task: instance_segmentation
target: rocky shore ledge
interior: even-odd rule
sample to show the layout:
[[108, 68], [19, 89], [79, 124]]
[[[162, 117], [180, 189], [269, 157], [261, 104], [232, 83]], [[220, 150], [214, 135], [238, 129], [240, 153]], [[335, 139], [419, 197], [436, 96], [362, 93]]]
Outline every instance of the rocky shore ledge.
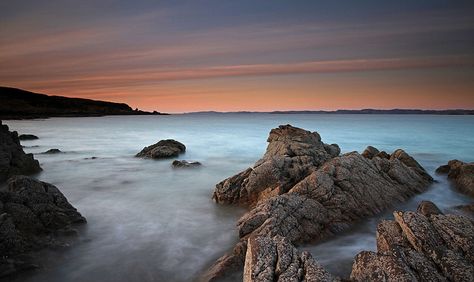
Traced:
[[26, 175], [32, 174], [41, 171], [41, 168], [38, 161], [34, 159], [32, 154], [26, 154], [23, 150], [17, 132], [10, 132], [7, 125], [3, 125], [0, 119], [0, 183], [2, 183], [12, 176], [21, 174]]
[[[10, 132], [7, 125], [2, 125], [0, 120], [0, 279], [26, 269], [37, 267], [30, 263], [32, 252], [39, 250], [44, 247], [59, 246], [63, 244], [59, 238], [64, 235], [73, 235], [77, 232], [71, 227], [75, 224], [86, 222], [85, 218], [71, 205], [57, 187], [51, 184], [39, 181], [20, 174], [31, 174], [41, 171], [38, 161], [34, 159], [32, 154], [25, 154], [20, 144], [17, 132]], [[3, 183], [8, 179], [6, 185]]]
[[0, 190], [0, 255], [0, 278], [17, 272], [18, 271], [31, 266], [18, 256], [27, 254], [31, 252], [45, 247], [61, 245], [60, 241], [56, 240], [56, 236], [76, 234], [71, 225], [86, 222], [85, 218], [71, 205], [57, 187], [51, 184], [39, 181], [26, 176], [14, 176], [8, 180], [6, 188]]
[[368, 147], [365, 153], [352, 152], [340, 155], [339, 145], [323, 143], [319, 134], [288, 125], [284, 125], [271, 130], [268, 140], [269, 144], [263, 157], [252, 167], [217, 184], [213, 196], [214, 201], [223, 204], [237, 204], [251, 208], [237, 223], [240, 240], [231, 252], [221, 257], [203, 276], [203, 280], [218, 281], [236, 273], [241, 273], [245, 281], [329, 281], [334, 279], [314, 261], [308, 253], [299, 254], [292, 244], [317, 241], [343, 231], [359, 220], [376, 214], [425, 190], [433, 181], [423, 168], [407, 153], [399, 149], [390, 154]]

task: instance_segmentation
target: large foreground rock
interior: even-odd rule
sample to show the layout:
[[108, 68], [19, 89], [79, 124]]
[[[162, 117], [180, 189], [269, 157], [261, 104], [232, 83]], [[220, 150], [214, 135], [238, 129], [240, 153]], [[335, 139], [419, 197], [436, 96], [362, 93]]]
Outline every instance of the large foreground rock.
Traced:
[[152, 158], [155, 159], [175, 157], [182, 153], [184, 153], [186, 149], [185, 145], [177, 141], [170, 139], [162, 140], [155, 144], [144, 148], [143, 150], [136, 155], [136, 157]]
[[453, 181], [457, 189], [466, 194], [474, 197], [474, 163], [467, 163], [457, 160], [450, 160], [447, 165], [440, 166], [436, 171], [437, 173], [442, 174], [447, 174], [448, 178]]
[[425, 190], [433, 180], [416, 161], [400, 148], [391, 154], [380, 154], [371, 149], [372, 153], [364, 155], [354, 152], [339, 156], [339, 146], [323, 144], [318, 134], [286, 125], [272, 130], [268, 139], [269, 145], [263, 158], [256, 163], [254, 167], [246, 170], [217, 184], [213, 197], [219, 203], [236, 203], [254, 207], [238, 221], [238, 230], [241, 240], [231, 253], [225, 255], [212, 266], [209, 273], [215, 274], [210, 278], [214, 279], [226, 273], [226, 269], [239, 269], [246, 260], [244, 256], [249, 238], [282, 236], [292, 243], [298, 243], [319, 240], [346, 229], [358, 220], [376, 214]]
[[21, 265], [15, 259], [18, 255], [27, 253], [55, 243], [54, 236], [57, 232], [64, 233], [70, 233], [72, 225], [78, 223], [84, 223], [86, 220], [67, 200], [58, 188], [48, 183], [42, 182], [26, 176], [14, 176], [8, 180], [8, 184], [6, 188], [0, 191], [0, 253], [2, 256], [0, 259], [0, 270], [4, 269], [5, 273], [0, 272], [0, 277], [15, 272], [16, 266]]
[[288, 125], [283, 125], [278, 128], [272, 129], [267, 141], [269, 144], [264, 155], [253, 167], [246, 170], [217, 184], [212, 198], [218, 203], [252, 205], [263, 199], [288, 192], [293, 186], [307, 176], [323, 163], [340, 154], [340, 149], [336, 144], [330, 145], [322, 143], [320, 135], [316, 132], [311, 132]]
[[350, 279], [357, 281], [472, 281], [474, 274], [474, 223], [469, 218], [459, 215], [442, 214], [432, 202], [422, 202], [416, 212], [409, 211], [403, 212], [394, 212], [394, 220], [384, 220], [377, 226], [377, 253], [365, 251], [358, 254], [355, 259]]
[[42, 170], [41, 169], [38, 161], [34, 159], [32, 154], [25, 154], [20, 144], [17, 132], [10, 132], [7, 125], [3, 125], [0, 120], [0, 183], [4, 182], [11, 176], [20, 174], [25, 175], [36, 173]]

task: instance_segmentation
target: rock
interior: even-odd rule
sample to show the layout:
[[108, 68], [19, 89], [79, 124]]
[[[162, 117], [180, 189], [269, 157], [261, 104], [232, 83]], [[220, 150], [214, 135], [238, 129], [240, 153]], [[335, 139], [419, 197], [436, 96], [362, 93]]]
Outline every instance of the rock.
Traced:
[[[269, 139], [270, 143], [264, 157], [255, 166], [225, 180], [217, 185], [213, 197], [218, 203], [232, 203], [245, 204], [253, 208], [238, 220], [238, 229], [241, 242], [250, 238], [283, 236], [291, 243], [314, 242], [347, 229], [355, 222], [363, 218], [377, 214], [396, 203], [404, 201], [410, 197], [425, 190], [433, 180], [419, 164], [403, 150], [397, 150], [388, 158], [375, 157], [371, 159], [354, 152], [334, 157], [325, 150], [318, 134], [294, 128], [288, 125], [271, 131]], [[245, 257], [232, 260], [237, 263]]]
[[390, 159], [391, 155], [384, 151], [382, 151], [380, 152], [375, 156], [386, 159]]
[[63, 152], [58, 149], [50, 149], [46, 151], [41, 154], [54, 154], [61, 153]]
[[201, 163], [196, 161], [191, 161], [191, 162], [184, 160], [175, 160], [174, 162], [173, 160], [172, 166], [176, 168], [187, 168], [201, 166]]
[[4, 182], [10, 177], [14, 175], [24, 174], [25, 175], [36, 173], [42, 170], [38, 161], [34, 159], [33, 154], [25, 154], [20, 144], [18, 136], [16, 132], [10, 132], [7, 125], [2, 125], [0, 120], [0, 183]]
[[417, 212], [394, 212], [395, 221], [382, 221], [377, 228], [377, 252], [362, 252], [357, 255], [354, 262], [350, 278], [355, 281], [470, 281], [474, 275], [474, 223], [469, 219], [463, 216], [428, 212], [423, 214], [427, 209], [431, 211], [440, 211], [432, 202], [422, 202]]
[[31, 134], [20, 134], [18, 138], [23, 141], [24, 140], [35, 140], [40, 138], [36, 136]]
[[436, 171], [436, 173], [443, 174], [447, 174], [449, 179], [453, 181], [457, 189], [459, 189], [461, 192], [473, 197], [474, 197], [474, 163], [465, 163], [461, 161], [457, 160], [450, 160], [447, 165], [440, 166]]
[[372, 146], [368, 146], [363, 152], [361, 155], [366, 158], [371, 159], [379, 154], [380, 152], [379, 150]]
[[456, 206], [457, 209], [462, 210], [468, 212], [474, 213], [474, 202], [473, 204], [469, 204], [465, 205]]
[[328, 145], [321, 142], [321, 138], [317, 132], [312, 132], [286, 125], [283, 125], [278, 128], [272, 129], [268, 138], [269, 143], [265, 154], [253, 167], [242, 172], [238, 175], [229, 178], [216, 185], [213, 197], [216, 202], [230, 204], [236, 203], [250, 206], [256, 204], [259, 200], [288, 192], [293, 186], [307, 176], [323, 163], [333, 157], [339, 154], [340, 150], [337, 145]]
[[308, 252], [299, 253], [297, 249], [284, 237], [276, 236], [272, 238], [267, 236], [253, 237], [248, 239], [248, 245], [246, 253], [244, 270], [243, 281], [248, 282], [283, 281], [318, 281], [322, 282], [331, 281], [339, 281], [341, 280], [331, 275], [316, 262]]
[[441, 214], [443, 214], [435, 204], [430, 201], [422, 201], [419, 205], [416, 211], [426, 216]]
[[[56, 233], [69, 234], [74, 231], [70, 228], [73, 224], [86, 222], [85, 218], [70, 204], [58, 188], [48, 183], [42, 182], [26, 176], [14, 176], [8, 180], [8, 184], [5, 190], [0, 190], [0, 252], [3, 257], [11, 257], [15, 263], [15, 257], [44, 247], [54, 245], [54, 241], [51, 236]], [[0, 277], [9, 273], [16, 269], [13, 264], [9, 264], [4, 273], [0, 273]]]
[[155, 144], [144, 148], [143, 150], [136, 155], [136, 157], [152, 158], [155, 159], [175, 157], [182, 153], [184, 153], [186, 149], [185, 145], [177, 141], [170, 139], [162, 140]]

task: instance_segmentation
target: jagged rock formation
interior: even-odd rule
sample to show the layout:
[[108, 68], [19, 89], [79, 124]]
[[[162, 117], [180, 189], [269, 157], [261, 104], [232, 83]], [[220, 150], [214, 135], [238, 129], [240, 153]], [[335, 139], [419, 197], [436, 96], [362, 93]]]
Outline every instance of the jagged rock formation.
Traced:
[[211, 280], [225, 274], [227, 269], [239, 269], [245, 261], [243, 255], [247, 247], [247, 241], [253, 238], [282, 236], [292, 243], [316, 241], [346, 229], [356, 221], [380, 212], [391, 206], [425, 190], [433, 180], [426, 172], [412, 157], [402, 150], [397, 150], [390, 155], [374, 153], [363, 155], [353, 152], [338, 156], [340, 151], [338, 145], [329, 145], [322, 143], [319, 134], [286, 125], [272, 130], [268, 139], [269, 145], [263, 158], [256, 163], [254, 167], [246, 170], [217, 184], [213, 197], [219, 203], [236, 203], [254, 207], [238, 221], [238, 229], [241, 240], [231, 253], [225, 255], [212, 266], [208, 274]]
[[442, 174], [447, 174], [448, 178], [453, 181], [456, 187], [462, 192], [473, 197], [474, 197], [474, 163], [465, 163], [461, 161], [457, 160], [450, 160], [447, 165], [440, 166], [436, 171], [437, 173]]
[[422, 202], [416, 212], [394, 212], [394, 220], [385, 220], [379, 223], [377, 230], [377, 253], [363, 251], [357, 255], [354, 262], [350, 278], [355, 281], [472, 281], [474, 274], [474, 223], [466, 217], [459, 215], [444, 215], [432, 202]]
[[341, 280], [333, 276], [317, 263], [308, 252], [299, 253], [297, 249], [285, 238], [280, 236], [270, 237], [263, 236], [248, 239], [248, 244], [245, 261], [243, 281], [248, 282], [285, 281], [317, 281], [322, 282], [339, 281]]
[[155, 159], [175, 157], [182, 153], [184, 153], [186, 149], [185, 145], [177, 141], [170, 139], [165, 140], [161, 140], [157, 143], [144, 148], [143, 150], [136, 155], [136, 157], [152, 158]]
[[175, 168], [186, 168], [197, 167], [202, 165], [200, 162], [194, 161], [178, 160], [176, 160], [172, 162], [172, 166]]
[[0, 183], [8, 179], [10, 176], [22, 174], [32, 174], [41, 171], [41, 169], [38, 161], [34, 159], [32, 154], [25, 154], [20, 143], [17, 132], [10, 132], [7, 125], [3, 125], [0, 120]]
[[251, 205], [256, 204], [259, 200], [288, 192], [293, 186], [308, 175], [323, 163], [333, 157], [339, 155], [340, 149], [336, 144], [330, 145], [321, 142], [321, 138], [317, 132], [311, 132], [288, 125], [284, 125], [271, 131], [267, 141], [269, 144], [263, 157], [255, 163], [254, 167], [246, 170], [217, 184], [212, 198], [219, 203]]
[[[54, 244], [54, 239], [50, 236], [56, 233], [72, 233], [71, 225], [73, 224], [86, 222], [85, 218], [70, 204], [58, 188], [48, 183], [42, 182], [26, 176], [14, 176], [8, 180], [8, 185], [5, 190], [0, 190], [0, 252], [2, 256], [0, 260], [0, 277], [16, 271], [16, 266], [21, 265], [14, 258], [18, 255], [50, 245]], [[13, 260], [8, 258], [13, 256]]]

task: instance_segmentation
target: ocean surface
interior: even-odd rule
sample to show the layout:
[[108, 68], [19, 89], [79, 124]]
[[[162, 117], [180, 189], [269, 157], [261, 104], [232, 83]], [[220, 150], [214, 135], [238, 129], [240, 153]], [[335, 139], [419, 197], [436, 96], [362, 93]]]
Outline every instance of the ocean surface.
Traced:
[[[121, 116], [78, 118], [55, 118], [39, 120], [4, 121], [12, 130], [39, 136], [40, 140], [22, 141], [26, 152], [34, 153], [44, 170], [35, 177], [59, 187], [69, 200], [88, 219], [88, 224], [80, 228], [78, 238], [72, 242], [70, 247], [45, 251], [41, 253], [40, 269], [17, 277], [15, 281], [188, 281], [196, 280], [203, 271], [237, 242], [236, 221], [246, 211], [240, 208], [217, 205], [210, 199], [216, 183], [252, 165], [264, 153], [269, 130], [281, 124], [290, 124], [320, 133], [324, 142], [339, 144], [343, 152], [362, 151], [368, 144], [389, 152], [401, 147], [417, 159], [437, 181], [428, 191], [398, 205], [394, 209], [415, 209], [420, 200], [432, 200], [445, 211], [457, 205], [469, 203], [470, 199], [456, 192], [444, 178], [434, 174], [435, 169], [449, 160], [457, 158], [466, 161], [474, 161], [474, 116], [388, 115], [252, 114], [189, 114], [165, 116]], [[347, 276], [350, 272], [353, 257], [362, 250], [375, 250], [375, 230], [378, 219], [391, 217], [391, 210], [385, 214], [362, 221], [346, 232], [322, 243], [299, 246], [303, 250], [309, 250], [317, 260], [335, 274]], [[194, 169], [172, 169], [170, 160], [154, 160], [134, 158], [135, 153], [160, 139], [175, 139], [187, 145], [187, 152], [178, 158], [204, 163], [202, 167]], [[39, 154], [51, 148], [57, 148], [65, 153], [51, 155]]]

